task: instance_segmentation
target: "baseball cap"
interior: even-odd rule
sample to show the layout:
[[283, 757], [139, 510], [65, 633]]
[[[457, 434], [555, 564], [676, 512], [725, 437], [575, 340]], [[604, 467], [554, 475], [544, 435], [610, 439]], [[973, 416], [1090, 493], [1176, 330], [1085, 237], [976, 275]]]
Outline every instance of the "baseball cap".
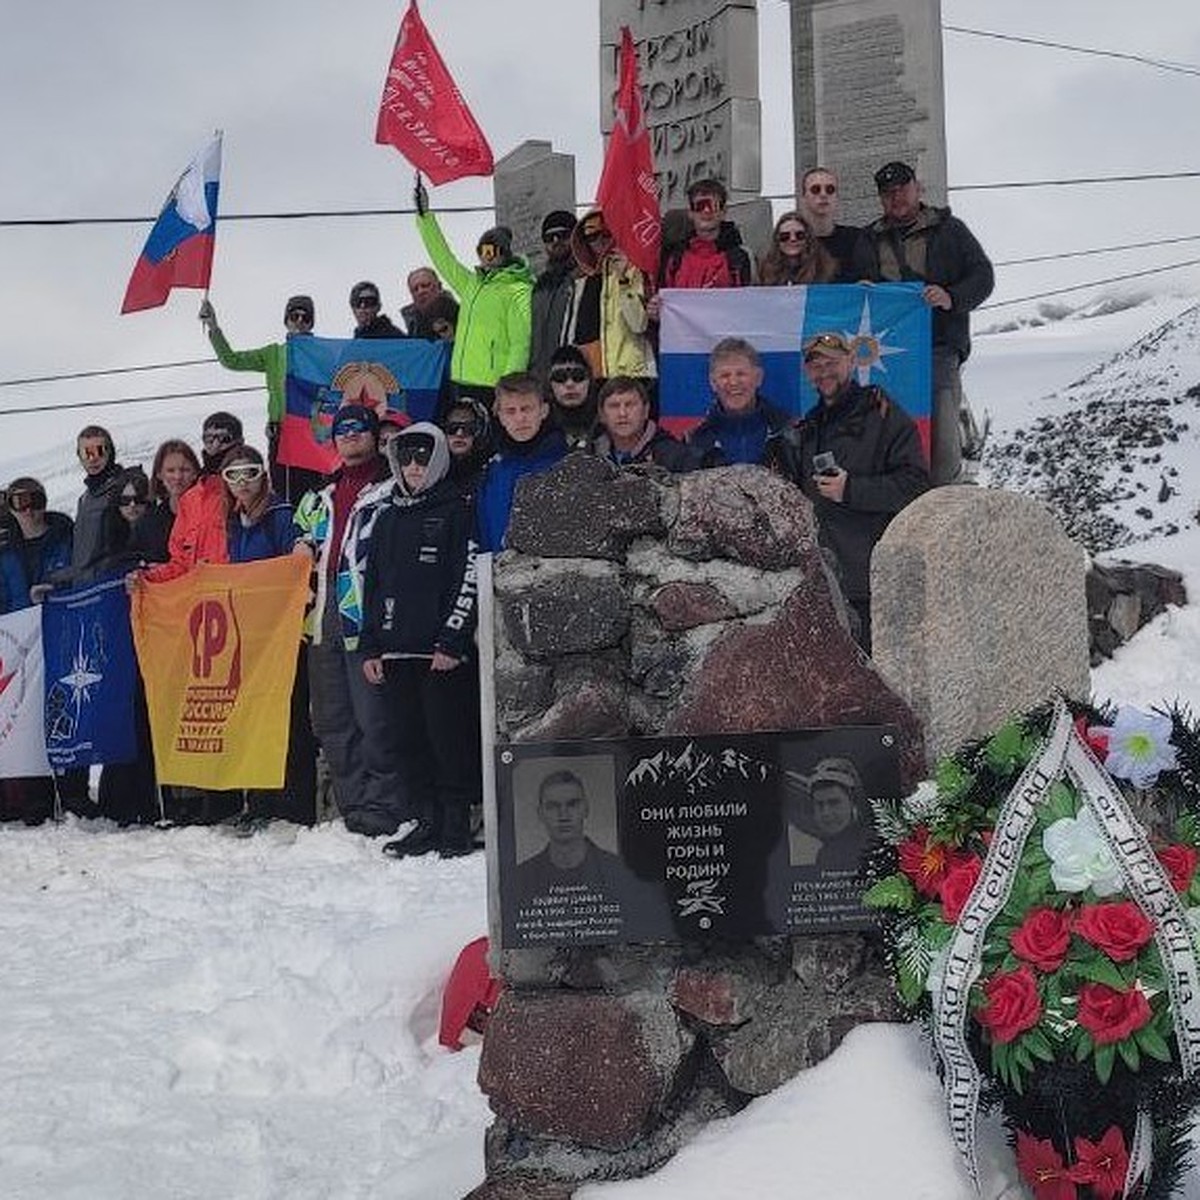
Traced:
[[874, 179], [877, 190], [881, 192], [893, 187], [905, 185], [916, 178], [915, 171], [907, 164], [900, 161], [893, 161], [886, 164], [875, 173]]
[[571, 213], [564, 210], [556, 210], [546, 215], [541, 226], [541, 236], [544, 241], [551, 233], [570, 234], [573, 230], [577, 222], [576, 217]]
[[842, 334], [835, 332], [822, 332], [806, 340], [803, 345], [803, 360], [807, 361], [819, 356], [833, 356], [851, 353], [852, 349], [850, 344]]
[[286, 301], [284, 312], [286, 318], [293, 311], [300, 310], [306, 312], [311, 322], [315, 317], [315, 307], [311, 296], [300, 294], [291, 297]]

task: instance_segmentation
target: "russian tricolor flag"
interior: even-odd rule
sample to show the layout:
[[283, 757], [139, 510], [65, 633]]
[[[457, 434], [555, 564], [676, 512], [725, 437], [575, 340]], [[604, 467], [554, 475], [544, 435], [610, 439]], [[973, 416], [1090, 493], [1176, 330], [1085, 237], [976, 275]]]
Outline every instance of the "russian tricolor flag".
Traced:
[[662, 424], [682, 436], [704, 416], [714, 400], [708, 377], [708, 357], [714, 345], [724, 337], [742, 337], [758, 350], [764, 367], [763, 396], [774, 404], [800, 417], [818, 401], [802, 370], [802, 342], [818, 333], [835, 331], [844, 335], [853, 347], [858, 382], [878, 385], [915, 420], [928, 452], [931, 403], [931, 316], [919, 282], [871, 285], [826, 285], [721, 289], [663, 289], [660, 327], [659, 402]]
[[162, 306], [174, 287], [208, 289], [215, 243], [221, 154], [221, 135], [219, 131], [210, 143], [191, 163], [171, 190], [131, 275], [121, 310], [125, 313]]

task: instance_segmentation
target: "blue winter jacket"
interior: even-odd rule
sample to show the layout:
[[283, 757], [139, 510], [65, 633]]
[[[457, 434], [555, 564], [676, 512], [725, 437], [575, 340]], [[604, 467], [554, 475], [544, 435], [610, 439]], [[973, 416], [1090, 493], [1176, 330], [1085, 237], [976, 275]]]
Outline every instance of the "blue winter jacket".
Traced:
[[44, 534], [31, 542], [24, 539], [14, 518], [0, 536], [0, 615], [31, 606], [29, 593], [32, 586], [45, 582], [50, 573], [66, 569], [71, 564], [73, 523], [65, 514], [51, 512], [47, 514], [48, 528]]
[[558, 428], [544, 425], [538, 436], [528, 443], [519, 444], [507, 441], [504, 448], [487, 465], [475, 496], [479, 550], [483, 552], [503, 550], [517, 482], [522, 477], [547, 470], [567, 455], [567, 447], [564, 435]]
[[759, 397], [753, 409], [745, 415], [729, 415], [718, 402], [713, 404], [703, 421], [691, 431], [686, 442], [700, 457], [704, 467], [744, 464], [762, 465], [766, 463], [768, 441], [778, 436], [791, 423], [787, 413]]
[[231, 517], [227, 526], [227, 538], [229, 563], [246, 563], [285, 555], [291, 552], [297, 537], [291, 505], [272, 494], [268, 508], [262, 519], [252, 526], [245, 526], [236, 513]]

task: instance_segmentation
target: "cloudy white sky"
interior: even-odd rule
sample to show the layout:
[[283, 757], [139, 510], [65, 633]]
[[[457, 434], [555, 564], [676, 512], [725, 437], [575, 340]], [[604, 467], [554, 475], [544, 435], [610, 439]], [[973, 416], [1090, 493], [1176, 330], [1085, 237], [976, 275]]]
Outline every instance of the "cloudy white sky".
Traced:
[[[372, 144], [377, 100], [403, 8], [403, 1], [213, 0], [196, 7], [139, 0], [8, 5], [0, 54], [0, 140], [6, 157], [0, 219], [145, 216], [147, 223], [0, 229], [0, 379], [204, 357], [208, 349], [195, 318], [198, 293], [176, 293], [162, 310], [117, 316], [128, 274], [170, 183], [216, 126], [226, 131], [221, 208], [226, 213], [407, 206], [413, 172], [394, 151]], [[950, 185], [1196, 169], [1195, 113], [1200, 107], [1200, 76], [972, 37], [944, 33]], [[599, 173], [597, 0], [424, 0], [422, 13], [499, 156], [530, 136], [576, 155], [579, 200], [590, 200]], [[345, 294], [359, 277], [378, 280], [393, 315], [403, 302], [403, 276], [423, 256], [407, 216], [294, 221], [229, 221], [219, 232], [212, 296], [234, 345], [256, 345], [279, 336], [282, 301], [292, 291], [310, 291], [317, 299], [319, 332], [338, 335], [350, 327]], [[1200, 178], [1165, 182], [950, 194], [953, 202], [997, 260], [1199, 233]], [[1007, 0], [943, 0], [943, 23], [1066, 42], [1200, 64], [1200, 6], [1193, 0]], [[788, 9], [785, 0], [759, 0], [765, 191], [783, 194], [793, 177], [787, 47]], [[210, 368], [0, 390], [0, 413], [18, 407], [251, 382]], [[1200, 242], [1000, 272], [998, 299], [1199, 256]], [[490, 182], [464, 181], [435, 191], [434, 204], [491, 203]], [[489, 218], [484, 214], [447, 219], [451, 241], [466, 253]], [[215, 400], [179, 401], [183, 432]], [[1198, 285], [1195, 272], [1161, 276], [1159, 286]], [[67, 429], [83, 422], [76, 411], [63, 419]]]

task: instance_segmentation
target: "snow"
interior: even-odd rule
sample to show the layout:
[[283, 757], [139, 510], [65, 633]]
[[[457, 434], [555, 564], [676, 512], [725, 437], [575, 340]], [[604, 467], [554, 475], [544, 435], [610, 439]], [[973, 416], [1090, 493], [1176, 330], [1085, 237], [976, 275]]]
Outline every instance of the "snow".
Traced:
[[[375, 844], [328, 823], [311, 830], [274, 829], [250, 839], [229, 838], [212, 829], [124, 830], [72, 818], [58, 826], [0, 828], [0, 1196], [7, 1200], [128, 1200], [132, 1197], [438, 1200], [462, 1196], [483, 1178], [483, 1136], [491, 1114], [475, 1083], [479, 1048], [448, 1053], [435, 1040], [440, 989], [461, 946], [486, 930], [483, 856], [454, 861], [385, 859]], [[650, 1179], [583, 1187], [582, 1200], [804, 1195], [805, 1200], [965, 1200], [972, 1192], [946, 1131], [940, 1093], [919, 1033], [909, 1026], [856, 1029], [828, 1061], [706, 1131]], [[978, 337], [968, 387], [1003, 437], [1040, 412], [1070, 407], [1069, 384], [1196, 302], [1163, 298], [1125, 311]], [[1097, 696], [1148, 706], [1179, 697], [1200, 710], [1200, 684], [1190, 668], [1200, 654], [1199, 606], [1169, 611], [1092, 674]], [[1200, 595], [1200, 532], [1193, 521], [1177, 535], [1122, 548], [1120, 555], [1179, 568], [1192, 595]], [[180, 431], [179, 418], [147, 416], [140, 425], [97, 409], [119, 434], [124, 458], [145, 461], [157, 440]], [[995, 1126], [985, 1123], [980, 1141], [985, 1198], [1014, 1197], [1012, 1161]], [[60, 500], [77, 489], [76, 467], [43, 436], [11, 473], [33, 470], [55, 479]], [[249, 430], [262, 418], [260, 397], [242, 411]], [[1200, 1178], [1191, 1177], [1184, 1200], [1200, 1200]]]

